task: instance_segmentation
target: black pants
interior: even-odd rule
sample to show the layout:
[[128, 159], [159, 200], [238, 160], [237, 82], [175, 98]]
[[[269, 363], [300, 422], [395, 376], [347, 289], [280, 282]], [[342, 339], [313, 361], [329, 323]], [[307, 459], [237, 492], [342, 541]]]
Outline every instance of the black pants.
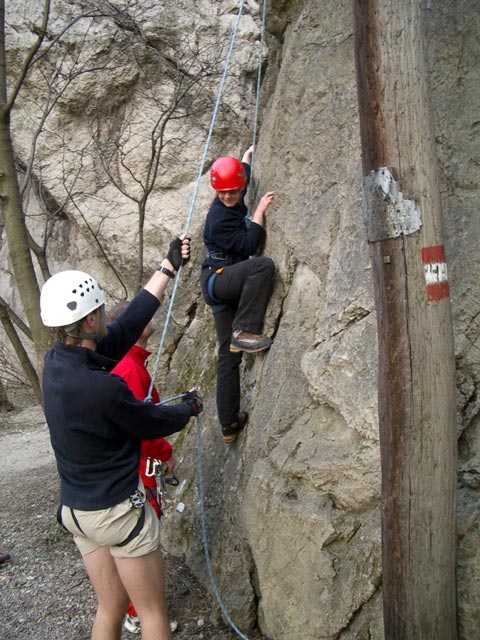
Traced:
[[261, 256], [249, 259], [224, 268], [222, 272], [215, 277], [213, 292], [215, 297], [223, 302], [235, 303], [236, 311], [232, 321], [232, 330], [240, 329], [257, 334], [261, 333], [267, 306], [272, 293], [275, 270], [274, 262], [269, 258]]
[[233, 330], [240, 329], [258, 334], [262, 332], [265, 312], [272, 293], [275, 273], [275, 265], [271, 259], [262, 256], [249, 259], [224, 268], [222, 272], [214, 277], [214, 295], [219, 301], [226, 302], [228, 306], [213, 314], [219, 347], [217, 367], [217, 389], [216, 393], [218, 417], [221, 425], [230, 424], [236, 420], [240, 409], [240, 374], [239, 369], [242, 358], [242, 352], [230, 353], [230, 344]]
[[240, 364], [242, 360], [242, 352], [230, 353], [230, 346], [232, 330], [232, 324], [236, 311], [236, 305], [226, 307], [226, 308], [214, 314], [215, 325], [219, 347], [216, 374], [217, 379], [216, 392], [217, 411], [220, 424], [225, 425], [235, 422], [240, 410]]

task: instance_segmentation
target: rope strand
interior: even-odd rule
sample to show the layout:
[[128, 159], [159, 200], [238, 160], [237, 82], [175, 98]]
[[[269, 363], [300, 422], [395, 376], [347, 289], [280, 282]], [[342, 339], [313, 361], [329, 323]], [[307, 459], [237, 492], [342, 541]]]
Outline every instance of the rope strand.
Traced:
[[237, 635], [244, 640], [249, 640], [236, 626], [228, 614], [221, 598], [214, 578], [209, 554], [207, 534], [203, 482], [202, 458], [201, 427], [200, 419], [197, 415], [196, 423], [197, 443], [197, 463], [198, 485], [200, 505], [202, 537], [206, 562], [207, 570], [216, 599], [223, 614], [225, 619]]
[[253, 151], [251, 161], [251, 175], [253, 176], [255, 153], [255, 149], [257, 133], [259, 106], [259, 100], [262, 75], [261, 71], [262, 67], [262, 62], [264, 42], [264, 38], [266, 19], [266, 10], [267, 0], [263, 0], [262, 16], [261, 37], [259, 51], [257, 75], [256, 98], [254, 117], [253, 140]]
[[[229, 615], [220, 596], [213, 573], [210, 559], [207, 534], [203, 480], [201, 429], [200, 419], [197, 415], [196, 423], [197, 441], [197, 476], [200, 506], [202, 537], [208, 575], [218, 604], [225, 619], [235, 633], [243, 640], [250, 640], [237, 627]], [[231, 59], [245, 0], [241, 0], [227, 58], [218, 93], [203, 153], [195, 187], [183, 233], [187, 235], [190, 226], [211, 139]], [[182, 270], [181, 265], [176, 275], [157, 354], [154, 366], [149, 390], [145, 401], [151, 401], [154, 382], [156, 377], [168, 326], [171, 318], [172, 310]], [[253, 144], [255, 145], [257, 129], [259, 95], [261, 79], [261, 70], [264, 38], [266, 7], [266, 0], [264, 0], [262, 16], [261, 41], [260, 45], [257, 82], [257, 97], [255, 109], [254, 122]], [[165, 403], [175, 400], [184, 394], [180, 394], [164, 401]], [[251, 169], [253, 174], [254, 151], [251, 160]]]
[[[198, 193], [210, 142], [220, 103], [223, 90], [229, 67], [243, 9], [245, 0], [241, 0], [233, 33], [223, 73], [220, 84], [216, 102], [209, 129], [203, 153], [195, 187], [189, 211], [184, 229], [185, 236], [187, 235], [193, 214], [195, 204]], [[151, 401], [152, 397], [152, 392], [164, 344], [166, 333], [171, 316], [172, 309], [182, 269], [181, 265], [177, 272], [172, 293], [170, 300], [164, 325], [156, 358], [152, 374], [152, 379], [148, 393], [145, 401]]]

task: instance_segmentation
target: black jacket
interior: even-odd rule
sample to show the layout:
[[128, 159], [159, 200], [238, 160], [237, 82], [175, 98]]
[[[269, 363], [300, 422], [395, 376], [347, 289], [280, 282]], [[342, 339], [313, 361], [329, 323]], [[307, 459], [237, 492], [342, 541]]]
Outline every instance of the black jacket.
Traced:
[[[264, 244], [266, 233], [263, 227], [251, 221], [247, 224], [246, 218], [248, 211], [243, 197], [235, 207], [225, 207], [217, 196], [213, 201], [206, 218], [203, 233], [203, 241], [208, 251], [208, 255], [202, 265], [202, 270], [208, 267], [218, 268], [234, 264], [255, 255]], [[243, 163], [248, 179], [250, 174], [250, 165]]]
[[108, 373], [136, 341], [158, 307], [158, 299], [143, 289], [115, 322], [109, 325], [108, 335], [98, 344], [97, 351], [58, 343], [46, 354], [43, 381], [44, 408], [61, 483], [60, 488], [60, 504], [87, 511], [108, 508], [127, 498], [137, 487], [141, 440], [167, 436], [182, 429], [192, 416], [192, 408], [187, 403], [168, 407], [161, 407], [137, 400], [121, 377]]

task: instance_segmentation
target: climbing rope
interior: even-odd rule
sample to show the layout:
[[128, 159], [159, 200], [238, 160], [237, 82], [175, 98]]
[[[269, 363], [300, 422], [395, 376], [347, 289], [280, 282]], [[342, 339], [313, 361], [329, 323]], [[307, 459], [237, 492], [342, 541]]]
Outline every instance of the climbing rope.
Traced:
[[198, 482], [200, 505], [201, 518], [202, 538], [206, 562], [207, 570], [215, 596], [225, 619], [238, 636], [244, 640], [249, 640], [236, 626], [227, 612], [220, 595], [214, 578], [209, 554], [206, 521], [203, 482], [202, 457], [201, 428], [200, 419], [197, 415], [196, 421], [197, 445], [197, 466]]
[[[197, 415], [196, 423], [197, 443], [197, 477], [200, 505], [202, 537], [208, 575], [217, 601], [225, 619], [237, 635], [244, 640], [249, 640], [236, 626], [230, 617], [223, 603], [214, 578], [210, 559], [206, 524], [205, 503], [203, 481], [201, 426], [200, 419]], [[191, 222], [209, 147], [222, 96], [224, 85], [226, 80], [244, 6], [245, 0], [240, 0], [238, 12], [222, 77], [203, 153], [197, 178], [183, 234], [187, 236]], [[156, 377], [174, 302], [182, 269], [180, 265], [176, 275], [157, 354], [155, 361], [149, 390], [145, 401], [151, 402], [154, 383]], [[255, 108], [253, 142], [255, 146], [257, 129], [259, 96], [265, 25], [266, 5], [267, 0], [263, 2], [261, 40], [259, 54], [257, 85], [257, 96]], [[183, 393], [164, 400], [160, 405], [183, 397]], [[253, 173], [254, 152], [252, 153], [251, 168]]]
[[[222, 77], [205, 145], [190, 207], [183, 233], [187, 236], [193, 214], [194, 208], [198, 193], [205, 163], [222, 95], [233, 51], [244, 6], [245, 0], [241, 0], [238, 12]], [[154, 366], [149, 390], [145, 401], [151, 401], [154, 382], [157, 372], [168, 326], [171, 317], [172, 309], [175, 298], [182, 269], [180, 265], [176, 275], [164, 325]]]
[[262, 12], [261, 35], [258, 60], [257, 78], [256, 97], [254, 116], [253, 139], [253, 151], [251, 161], [251, 176], [253, 176], [254, 163], [255, 157], [255, 148], [257, 135], [260, 89], [261, 85], [263, 56], [264, 38], [266, 18], [266, 10], [267, 0], [264, 0], [263, 5]]
[[184, 399], [188, 394], [189, 396], [188, 392], [184, 392], [161, 400], [160, 402], [156, 403], [158, 406], [162, 406], [170, 403], [179, 399]]

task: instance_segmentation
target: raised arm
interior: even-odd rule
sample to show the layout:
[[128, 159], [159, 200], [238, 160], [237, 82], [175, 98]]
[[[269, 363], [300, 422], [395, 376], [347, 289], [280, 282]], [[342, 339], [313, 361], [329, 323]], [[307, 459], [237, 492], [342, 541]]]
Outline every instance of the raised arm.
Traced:
[[162, 261], [144, 287], [149, 292], [160, 300], [163, 296], [169, 283], [174, 277], [180, 266], [188, 261], [190, 257], [190, 240], [183, 236], [171, 242], [167, 256]]

